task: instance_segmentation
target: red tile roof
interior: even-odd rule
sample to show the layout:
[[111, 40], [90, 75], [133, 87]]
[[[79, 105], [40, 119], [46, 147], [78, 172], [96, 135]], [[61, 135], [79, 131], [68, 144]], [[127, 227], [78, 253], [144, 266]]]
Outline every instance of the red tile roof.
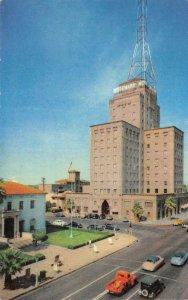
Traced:
[[44, 192], [38, 189], [25, 185], [15, 182], [3, 182], [2, 185], [5, 190], [6, 195], [18, 195], [35, 194], [45, 194]]

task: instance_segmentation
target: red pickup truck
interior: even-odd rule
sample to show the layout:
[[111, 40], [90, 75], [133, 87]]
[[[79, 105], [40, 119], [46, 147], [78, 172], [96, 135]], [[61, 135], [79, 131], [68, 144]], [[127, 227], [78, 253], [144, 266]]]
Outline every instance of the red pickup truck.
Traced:
[[120, 295], [124, 294], [125, 292], [136, 284], [136, 276], [128, 272], [124, 271], [117, 271], [115, 277], [115, 278], [105, 285], [105, 290], [109, 293], [113, 294]]

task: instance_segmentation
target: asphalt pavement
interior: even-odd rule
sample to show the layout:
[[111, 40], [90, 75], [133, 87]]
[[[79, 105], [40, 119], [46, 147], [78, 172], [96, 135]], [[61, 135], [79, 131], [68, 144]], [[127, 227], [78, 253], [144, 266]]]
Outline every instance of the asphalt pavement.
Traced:
[[[132, 246], [118, 251], [61, 278], [25, 296], [18, 298], [21, 300], [31, 300], [35, 299], [40, 300], [96, 300], [103, 299], [101, 300], [120, 299], [127, 300], [144, 299], [138, 295], [139, 283], [125, 294], [122, 298], [107, 294], [104, 288], [105, 284], [113, 278], [117, 270], [126, 270], [132, 272], [137, 276], [138, 282], [140, 282], [145, 275], [153, 276], [161, 279], [164, 281], [166, 288], [155, 299], [164, 299], [175, 300], [187, 299], [186, 293], [188, 278], [188, 262], [182, 267], [171, 266], [170, 261], [171, 256], [178, 250], [183, 250], [188, 251], [188, 232], [184, 229], [180, 227], [175, 227], [171, 226], [154, 227], [152, 226], [140, 226], [138, 231], [133, 225], [133, 230], [137, 236], [137, 234], [143, 236], [140, 238], [138, 236], [138, 242]], [[147, 272], [142, 270], [141, 265], [149, 255], [160, 255], [165, 258], [165, 265], [160, 268], [154, 273]]]

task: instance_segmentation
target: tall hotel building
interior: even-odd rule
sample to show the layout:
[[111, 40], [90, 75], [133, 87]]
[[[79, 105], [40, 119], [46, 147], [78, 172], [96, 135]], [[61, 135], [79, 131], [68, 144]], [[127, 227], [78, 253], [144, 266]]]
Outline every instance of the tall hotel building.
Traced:
[[183, 132], [175, 127], [160, 128], [160, 109], [157, 103], [157, 92], [142, 79], [137, 78], [123, 83], [114, 89], [114, 96], [109, 102], [109, 122], [91, 126], [91, 159], [90, 163], [91, 177], [90, 192], [92, 200], [92, 208], [91, 212], [100, 213], [111, 214], [115, 217], [119, 218], [123, 216], [133, 217], [132, 209], [135, 203], [139, 203], [143, 207], [145, 216], [152, 219], [161, 218], [165, 216], [164, 202], [169, 194], [174, 196], [177, 202], [177, 211], [179, 212], [188, 201], [182, 193], [183, 177]]
[[174, 126], [164, 128], [160, 128], [160, 109], [157, 103], [157, 94], [152, 83], [155, 82], [155, 74], [152, 64], [150, 54], [149, 45], [147, 41], [147, 0], [138, 0], [137, 25], [136, 44], [127, 82], [124, 82], [114, 89], [114, 94], [112, 98], [109, 102], [109, 122], [91, 126], [90, 187], [81, 194], [73, 194], [72, 198], [76, 200], [76, 204], [82, 214], [92, 213], [105, 214], [111, 214], [116, 219], [126, 216], [130, 219], [135, 219], [132, 210], [135, 204], [138, 203], [142, 206], [145, 216], [149, 219], [159, 219], [165, 217], [165, 201], [168, 196], [173, 196], [176, 202], [176, 212], [180, 212], [184, 209], [188, 207], [188, 193], [182, 193], [183, 179], [183, 147], [184, 133]]

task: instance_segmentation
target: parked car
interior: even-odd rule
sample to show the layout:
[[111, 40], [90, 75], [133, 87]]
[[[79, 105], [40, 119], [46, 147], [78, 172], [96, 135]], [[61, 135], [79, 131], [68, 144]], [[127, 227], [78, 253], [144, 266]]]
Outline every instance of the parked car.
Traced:
[[181, 266], [185, 264], [188, 259], [188, 253], [184, 251], [180, 251], [176, 252], [174, 256], [172, 256], [171, 260], [171, 264], [174, 265]]
[[90, 217], [93, 219], [98, 219], [99, 217], [99, 215], [98, 214], [94, 214]]
[[87, 226], [87, 229], [92, 230], [97, 230], [97, 225], [91, 224]]
[[105, 219], [105, 215], [103, 214], [102, 213], [99, 217], [100, 220]]
[[122, 222], [129, 222], [129, 219], [126, 217], [125, 216], [122, 220]]
[[55, 220], [55, 222], [54, 220], [52, 224], [56, 226], [66, 227], [68, 225], [67, 222], [60, 220]]
[[55, 217], [65, 217], [65, 215], [61, 212], [57, 212], [55, 215]]
[[188, 222], [187, 221], [182, 224], [182, 228], [188, 228]]
[[140, 216], [139, 221], [146, 221], [147, 219], [148, 218], [144, 216]]
[[108, 293], [116, 295], [122, 295], [128, 290], [136, 284], [136, 277], [135, 275], [125, 271], [117, 271], [114, 279], [113, 279], [105, 285], [105, 289]]
[[52, 213], [62, 212], [62, 208], [52, 207], [51, 210]]
[[106, 216], [106, 220], [113, 220], [113, 217], [111, 215], [107, 215], [109, 216]]
[[112, 230], [117, 231], [121, 230], [120, 229], [118, 226], [110, 223], [106, 223], [105, 225], [104, 223], [104, 229]]
[[101, 231], [104, 230], [104, 227], [100, 225], [89, 224], [91, 225], [87, 226], [87, 229], [92, 230], [97, 230]]
[[149, 298], [153, 298], [162, 291], [165, 287], [164, 282], [162, 280], [152, 276], [145, 276], [142, 280], [140, 284], [140, 288], [138, 292], [141, 296]]
[[[83, 228], [83, 225], [78, 223], [74, 221], [72, 223], [72, 227], [79, 228]], [[68, 223], [67, 227], [68, 226], [71, 227], [71, 223], [72, 222]]]
[[163, 258], [160, 256], [158, 256], [152, 255], [148, 257], [146, 261], [142, 264], [142, 269], [149, 271], [152, 271], [150, 272], [154, 271], [160, 267], [164, 264], [164, 258]]
[[183, 220], [179, 219], [176, 219], [173, 224], [173, 226], [178, 226], [183, 224], [184, 223]]

